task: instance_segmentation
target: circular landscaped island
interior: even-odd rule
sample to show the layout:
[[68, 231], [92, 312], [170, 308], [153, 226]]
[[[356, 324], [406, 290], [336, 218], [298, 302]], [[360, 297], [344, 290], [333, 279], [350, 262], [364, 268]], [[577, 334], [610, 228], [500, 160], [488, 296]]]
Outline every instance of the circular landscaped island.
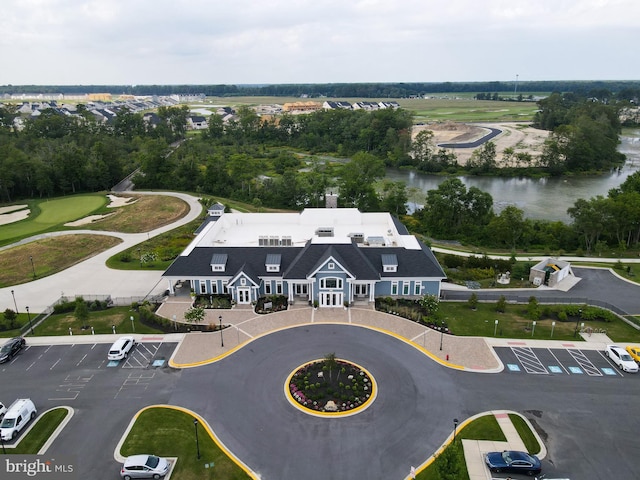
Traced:
[[321, 416], [346, 416], [361, 412], [371, 404], [376, 395], [376, 383], [370, 373], [362, 367], [350, 361], [335, 358], [335, 354], [328, 354], [325, 358], [311, 361], [300, 366], [289, 375], [285, 385], [285, 390], [288, 400], [295, 406], [306, 413]]

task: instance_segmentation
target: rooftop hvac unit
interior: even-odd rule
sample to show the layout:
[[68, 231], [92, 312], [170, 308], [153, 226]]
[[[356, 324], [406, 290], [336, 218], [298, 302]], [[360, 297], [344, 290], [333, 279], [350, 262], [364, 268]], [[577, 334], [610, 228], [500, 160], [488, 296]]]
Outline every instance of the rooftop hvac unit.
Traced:
[[362, 233], [350, 233], [349, 232], [348, 237], [352, 238], [355, 242], [355, 243], [360, 244], [364, 243], [364, 234]]
[[316, 229], [315, 234], [319, 237], [333, 237], [334, 235], [334, 228], [332, 227], [318, 227], [320, 228]]

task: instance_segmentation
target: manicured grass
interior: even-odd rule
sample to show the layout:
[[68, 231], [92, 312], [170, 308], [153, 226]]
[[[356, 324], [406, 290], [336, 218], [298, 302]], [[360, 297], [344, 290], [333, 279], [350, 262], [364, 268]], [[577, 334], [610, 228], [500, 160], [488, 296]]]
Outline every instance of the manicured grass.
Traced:
[[78, 234], [59, 237], [52, 237], [0, 251], [0, 288], [26, 283], [33, 280], [35, 270], [35, 278], [41, 278], [54, 274], [118, 244], [122, 242], [119, 238], [102, 235], [94, 235]]
[[[474, 420], [458, 431], [456, 435], [456, 440], [447, 446], [445, 450], [453, 449], [458, 451], [458, 455], [454, 455], [454, 462], [458, 472], [458, 480], [468, 479], [469, 477], [463, 453], [462, 443], [462, 439], [478, 440], [507, 441], [494, 415], [490, 414]], [[419, 480], [440, 480], [441, 478], [439, 471], [441, 467], [439, 464], [447, 457], [447, 452], [442, 451], [428, 467], [415, 477]]]
[[[90, 312], [90, 316], [85, 325], [94, 327], [95, 334], [112, 334], [112, 326], [115, 326], [118, 334], [134, 333], [130, 318], [132, 315], [134, 319], [135, 333], [160, 333], [160, 331], [143, 325], [139, 321], [138, 313], [132, 310], [128, 307], [113, 307], [106, 310]], [[74, 335], [91, 335], [92, 333], [90, 328], [83, 330], [83, 323], [76, 319], [73, 312], [69, 313], [57, 314], [52, 315], [35, 329], [35, 336], [68, 335], [70, 327]]]
[[[121, 453], [124, 457], [136, 454], [148, 453], [164, 457], [178, 457], [177, 463], [172, 474], [172, 479], [185, 480], [223, 479], [228, 480], [239, 480], [252, 478], [234, 462], [218, 446], [208, 434], [202, 423], [198, 425], [198, 436], [201, 458], [197, 460], [197, 454], [195, 436], [194, 417], [186, 412], [174, 409], [162, 407], [154, 407], [143, 411], [138, 416], [121, 449]], [[214, 463], [213, 468], [205, 468], [205, 464], [209, 464]]]
[[[453, 334], [457, 335], [494, 337], [494, 329], [498, 337], [521, 339], [566, 340], [581, 341], [581, 337], [574, 337], [576, 325], [575, 321], [560, 322], [556, 320], [553, 327], [551, 319], [543, 319], [536, 321], [535, 330], [531, 321], [526, 316], [527, 305], [508, 304], [504, 313], [496, 312], [496, 303], [479, 303], [475, 311], [469, 308], [467, 302], [440, 302], [438, 317], [446, 322]], [[604, 329], [611, 340], [622, 342], [640, 342], [640, 332], [623, 321], [618, 319], [611, 322], [591, 321], [580, 320], [580, 324], [585, 323], [585, 328]], [[495, 329], [495, 320], [498, 320], [498, 327]]]
[[523, 441], [528, 453], [535, 455], [539, 453], [541, 449], [540, 445], [533, 433], [527, 424], [521, 416], [513, 414], [509, 414], [509, 418], [510, 418], [516, 430], [520, 436]]
[[66, 417], [69, 413], [65, 408], [56, 408], [47, 412], [40, 417], [37, 422], [28, 434], [23, 437], [18, 445], [15, 449], [7, 450], [8, 454], [36, 454], [50, 437], [55, 430]]
[[48, 200], [31, 200], [27, 202], [31, 210], [31, 215], [27, 219], [0, 227], [0, 245], [4, 245], [35, 234], [53, 230], [61, 230], [67, 228], [62, 225], [99, 211], [108, 203], [107, 196], [99, 194], [91, 195], [78, 195]]

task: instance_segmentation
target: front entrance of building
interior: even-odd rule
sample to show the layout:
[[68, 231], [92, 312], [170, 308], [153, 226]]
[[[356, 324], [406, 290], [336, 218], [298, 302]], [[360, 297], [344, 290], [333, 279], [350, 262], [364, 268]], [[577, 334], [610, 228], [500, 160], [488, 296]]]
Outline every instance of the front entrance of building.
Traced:
[[320, 295], [319, 307], [335, 307], [343, 305], [343, 292], [320, 292], [319, 297]]
[[248, 288], [238, 288], [237, 291], [237, 303], [240, 304], [249, 304], [251, 300], [250, 299], [250, 289]]

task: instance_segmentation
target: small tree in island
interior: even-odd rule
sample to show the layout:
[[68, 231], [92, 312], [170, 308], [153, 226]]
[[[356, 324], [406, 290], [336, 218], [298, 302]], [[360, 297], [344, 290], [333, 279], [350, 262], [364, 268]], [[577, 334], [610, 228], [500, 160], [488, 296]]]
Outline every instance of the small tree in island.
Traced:
[[337, 368], [338, 364], [337, 365], [336, 357], [335, 353], [330, 353], [324, 356], [324, 367], [326, 367], [329, 373], [329, 380], [332, 381], [332, 371]]

